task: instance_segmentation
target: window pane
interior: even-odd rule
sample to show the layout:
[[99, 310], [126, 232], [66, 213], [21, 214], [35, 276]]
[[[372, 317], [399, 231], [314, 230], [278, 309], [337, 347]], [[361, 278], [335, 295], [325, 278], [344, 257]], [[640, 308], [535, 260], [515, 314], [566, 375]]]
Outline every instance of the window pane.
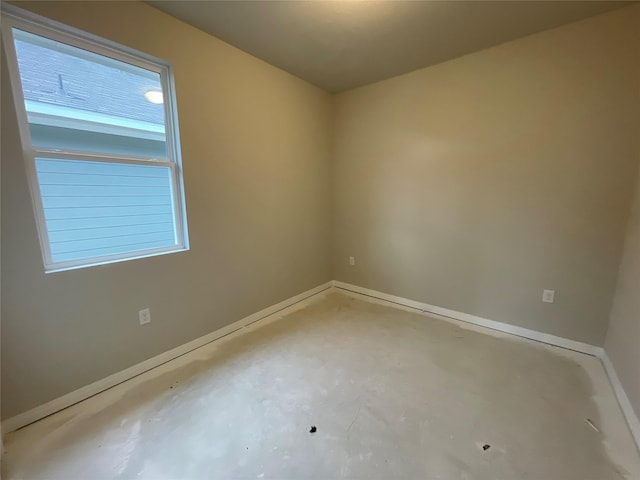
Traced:
[[63, 262], [177, 245], [171, 177], [171, 168], [163, 166], [36, 158], [36, 167], [53, 262]]
[[33, 145], [69, 149], [167, 158], [164, 109], [162, 102], [162, 87], [159, 73], [26, 32], [13, 29], [20, 76]]

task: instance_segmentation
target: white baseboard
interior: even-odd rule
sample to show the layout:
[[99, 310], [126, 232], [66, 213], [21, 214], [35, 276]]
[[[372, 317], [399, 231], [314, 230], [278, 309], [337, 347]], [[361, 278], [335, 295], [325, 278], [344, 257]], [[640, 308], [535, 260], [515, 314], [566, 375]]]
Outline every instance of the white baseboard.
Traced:
[[2, 434], [16, 430], [90, 397], [185, 354], [231, 333], [241, 329], [260, 320], [266, 320], [273, 315], [278, 314], [282, 315], [301, 308], [310, 302], [312, 298], [332, 287], [332, 282], [328, 282], [319, 286], [292, 297], [203, 336], [116, 373], [44, 404], [10, 418], [2, 422]]
[[333, 287], [352, 294], [370, 297], [411, 308], [424, 312], [480, 326], [571, 350], [597, 357], [601, 360], [623, 414], [639, 450], [640, 450], [640, 421], [633, 408], [610, 360], [603, 348], [540, 332], [472, 315], [451, 310], [404, 298], [334, 280]]
[[333, 286], [346, 291], [371, 297], [412, 308], [423, 312], [437, 315], [503, 332], [526, 338], [551, 345], [557, 346], [594, 356], [600, 356], [602, 348], [596, 346], [533, 330], [468, 314], [396, 296], [373, 290], [338, 281], [333, 281]]
[[636, 414], [626, 393], [621, 383], [614, 367], [606, 352], [603, 349], [600, 359], [606, 372], [617, 399], [620, 407], [629, 427], [629, 428], [639, 450], [640, 452], [640, 420]]
[[265, 320], [276, 314], [284, 315], [305, 306], [317, 295], [333, 287], [347, 293], [369, 297], [415, 309], [419, 311], [464, 322], [590, 355], [600, 358], [633, 436], [640, 451], [640, 421], [635, 413], [612, 364], [605, 351], [599, 347], [544, 333], [412, 300], [338, 281], [331, 281], [271, 306], [215, 331], [72, 392], [1, 422], [2, 434], [11, 432], [79, 402], [196, 349], [258, 321]]

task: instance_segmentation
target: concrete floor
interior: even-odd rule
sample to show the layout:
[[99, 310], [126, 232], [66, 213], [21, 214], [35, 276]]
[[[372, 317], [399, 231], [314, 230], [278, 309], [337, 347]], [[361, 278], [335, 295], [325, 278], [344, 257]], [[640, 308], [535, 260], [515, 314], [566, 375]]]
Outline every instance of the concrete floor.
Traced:
[[[640, 459], [598, 359], [485, 330], [330, 292], [306, 307], [277, 321], [263, 322], [200, 349], [7, 436], [3, 479], [16, 479], [292, 479], [375, 478], [589, 480], [640, 479]], [[309, 433], [309, 426], [317, 425], [317, 433]]]

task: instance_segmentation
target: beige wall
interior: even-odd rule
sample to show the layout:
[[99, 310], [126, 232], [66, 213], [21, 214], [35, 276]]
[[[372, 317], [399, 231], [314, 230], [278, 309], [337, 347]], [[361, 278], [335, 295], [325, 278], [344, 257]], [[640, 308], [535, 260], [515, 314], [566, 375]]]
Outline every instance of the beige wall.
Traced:
[[640, 177], [638, 177], [634, 205], [628, 227], [623, 258], [620, 269], [618, 282], [605, 343], [605, 349], [615, 368], [621, 382], [639, 419], [640, 417]]
[[[191, 251], [92, 268], [44, 275], [17, 132], [6, 66], [3, 58], [2, 91], [2, 417], [10, 417], [151, 357], [331, 279], [330, 242], [330, 212], [326, 205], [330, 189], [330, 145], [331, 97], [323, 91], [141, 3], [116, 2], [20, 3], [19, 6], [165, 59], [173, 64], [177, 91]], [[144, 327], [138, 326], [137, 311], [150, 306], [153, 323]]]
[[[334, 101], [334, 278], [388, 293], [596, 345], [603, 345], [638, 161], [638, 87], [640, 35], [640, 6], [634, 6], [534, 35], [467, 56], [338, 95]], [[556, 289], [556, 303], [541, 303], [542, 289]], [[357, 264], [350, 268], [347, 256], [355, 255]]]
[[[44, 275], [17, 133], [6, 65], [2, 60], [2, 417], [10, 417], [204, 334], [269, 305], [334, 278], [405, 297], [597, 345], [604, 341], [640, 150], [638, 134], [640, 7], [636, 6], [535, 35], [330, 98], [328, 94], [139, 2], [20, 3], [22, 7], [171, 61], [176, 79], [191, 247], [189, 252], [53, 274]], [[637, 306], [637, 257], [630, 246], [638, 244], [635, 209], [606, 347], [634, 403], [638, 407]], [[137, 324], [137, 310], [149, 306], [154, 320], [144, 328]], [[555, 305], [539, 302], [543, 287], [558, 290]], [[357, 266], [349, 267], [347, 256], [356, 255]]]

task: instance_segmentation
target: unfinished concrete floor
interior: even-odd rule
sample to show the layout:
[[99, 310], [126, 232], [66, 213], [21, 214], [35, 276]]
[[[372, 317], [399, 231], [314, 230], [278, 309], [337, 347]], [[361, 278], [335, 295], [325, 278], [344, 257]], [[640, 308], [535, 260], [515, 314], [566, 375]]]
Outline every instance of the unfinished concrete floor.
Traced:
[[[279, 320], [256, 325], [211, 344], [14, 433], [6, 437], [5, 479], [318, 479], [351, 478], [597, 480], [640, 477], [640, 459], [600, 365], [595, 358], [512, 337], [334, 293], [321, 296], [310, 305]], [[309, 433], [310, 425], [317, 425], [317, 433]]]

